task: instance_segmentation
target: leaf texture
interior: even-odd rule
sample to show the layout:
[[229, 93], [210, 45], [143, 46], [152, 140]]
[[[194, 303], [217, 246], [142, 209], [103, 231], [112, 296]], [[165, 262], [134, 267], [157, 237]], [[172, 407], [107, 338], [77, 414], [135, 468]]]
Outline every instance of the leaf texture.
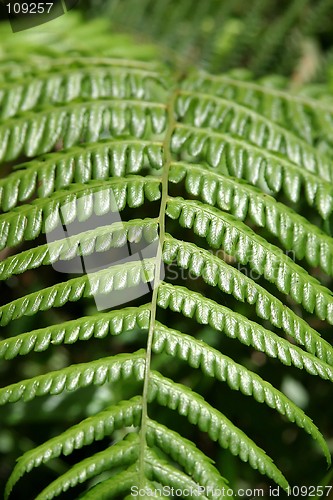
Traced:
[[252, 467], [259, 470], [262, 474], [266, 474], [273, 479], [285, 489], [287, 486], [287, 482], [283, 476], [262, 450], [258, 447], [241, 431], [231, 424], [231, 422], [219, 412], [208, 405], [203, 398], [183, 386], [163, 377], [156, 372], [151, 375], [150, 401], [156, 399], [160, 405], [165, 406], [177, 411], [182, 415], [187, 416], [190, 422], [198, 425], [199, 429], [205, 432], [215, 441], [219, 441], [221, 446], [229, 449], [233, 455], [239, 455], [243, 461], [248, 461]]
[[5, 178], [0, 180], [0, 190], [1, 208], [5, 213], [18, 205], [18, 204], [30, 199], [36, 192], [39, 198], [49, 197], [53, 192], [62, 189], [74, 183], [86, 183], [92, 180], [106, 180], [110, 177], [119, 177], [140, 172], [144, 168], [158, 169], [162, 167], [163, 163], [161, 143], [137, 140], [130, 141], [102, 140], [96, 143], [80, 145], [74, 148], [70, 148], [66, 153], [50, 153], [30, 162], [18, 165], [17, 170]]
[[31, 204], [19, 207], [8, 214], [0, 215], [0, 227], [1, 233], [0, 246], [1, 250], [6, 246], [14, 246], [25, 240], [33, 240], [42, 232], [50, 233], [61, 224], [66, 225], [77, 219], [81, 222], [90, 218], [93, 214], [98, 215], [121, 211], [127, 206], [135, 208], [143, 204], [145, 197], [152, 202], [160, 198], [159, 179], [152, 177], [142, 177], [134, 176], [126, 179], [125, 183], [115, 178], [104, 181], [91, 181], [90, 185], [71, 185], [69, 189], [57, 192], [50, 198], [34, 200]]
[[142, 138], [150, 133], [159, 134], [163, 132], [166, 124], [165, 106], [159, 103], [131, 100], [101, 100], [74, 101], [66, 105], [46, 105], [38, 111], [27, 111], [18, 116], [6, 120], [6, 125], [0, 123], [0, 139], [1, 143], [0, 156], [0, 162], [16, 160], [21, 154], [30, 157], [49, 152], [55, 147], [58, 141], [62, 141], [66, 148], [82, 142], [93, 142], [101, 138], [102, 133], [106, 133], [110, 137], [118, 137], [122, 135], [132, 135], [136, 138]]
[[[4, 33], [4, 49], [0, 49], [0, 161], [3, 171], [0, 180], [0, 282], [3, 292], [0, 307], [0, 355], [4, 368], [18, 366], [0, 389], [0, 404], [24, 405], [40, 396], [69, 395], [83, 388], [102, 388], [104, 395], [82, 411], [70, 428], [67, 419], [42, 444], [34, 445], [17, 460], [6, 486], [5, 497], [19, 495], [19, 482], [25, 474], [57, 457], [71, 456], [70, 465], [34, 496], [39, 499], [53, 499], [82, 484], [82, 498], [131, 498], [133, 485], [149, 491], [158, 487], [199, 490], [198, 498], [215, 498], [211, 490], [228, 488], [228, 468], [214, 447], [210, 452], [219, 459], [216, 465], [201, 448], [202, 441], [192, 442], [182, 427], [183, 416], [200, 431], [206, 433], [204, 448], [212, 441], [239, 459], [232, 463], [236, 474], [242, 478], [242, 460], [262, 475], [260, 482], [271, 480], [285, 490], [288, 486], [280, 456], [281, 470], [256, 442], [265, 443], [266, 436], [251, 432], [250, 417], [241, 429], [226, 416], [233, 415], [233, 397], [216, 402], [212, 395], [223, 383], [242, 394], [245, 409], [249, 398], [266, 405], [307, 433], [331, 462], [330, 451], [321, 432], [299, 405], [265, 377], [260, 365], [252, 362], [252, 355], [262, 353], [268, 366], [281, 364], [283, 376], [295, 368], [328, 383], [333, 382], [333, 353], [328, 326], [333, 324], [333, 296], [330, 289], [333, 272], [332, 214], [333, 210], [333, 113], [332, 100], [323, 86], [290, 91], [287, 79], [269, 74], [256, 81], [250, 71], [235, 70], [219, 75], [189, 69], [194, 45], [210, 67], [243, 60], [253, 46], [253, 32], [265, 33], [265, 5], [258, 0], [246, 17], [248, 29], [240, 29], [237, 7], [229, 0], [212, 12], [212, 2], [137, 1], [126, 0], [130, 6], [124, 24], [137, 25], [166, 42], [170, 26], [177, 26], [169, 66], [151, 61], [159, 48], [141, 44], [121, 34], [109, 35], [107, 21], [97, 20], [84, 27], [71, 14], [52, 35], [39, 31], [39, 45], [23, 33], [10, 38]], [[275, 23], [259, 58], [248, 64], [260, 75], [308, 1], [295, 1]], [[119, 294], [125, 297], [117, 307], [99, 307], [97, 298]], [[42, 359], [47, 359], [44, 369], [30, 375], [30, 356]], [[104, 17], [120, 11], [120, 3], [111, 0]], [[327, 8], [309, 9], [316, 25]], [[88, 446], [107, 437], [109, 444], [92, 452]], [[69, 271], [58, 276], [57, 265], [66, 262]], [[102, 398], [112, 390], [112, 407]], [[76, 274], [74, 263], [79, 259], [83, 270]], [[160, 21], [149, 25], [149, 11]], [[190, 21], [193, 44], [189, 43], [187, 29]], [[114, 254], [130, 257], [108, 262]], [[154, 243], [154, 257], [144, 253]], [[207, 376], [212, 389], [204, 393]], [[40, 323], [41, 311], [50, 311]], [[267, 453], [274, 449], [266, 439]], [[225, 26], [225, 15], [233, 21]], [[169, 497], [163, 489], [160, 498]]]
[[264, 276], [266, 280], [275, 284], [280, 291], [291, 296], [296, 302], [301, 304], [309, 312], [315, 312], [320, 319], [333, 323], [333, 297], [331, 291], [324, 287], [301, 267], [279, 249], [258, 235], [250, 228], [230, 215], [219, 210], [196, 201], [178, 198], [168, 200], [167, 215], [173, 219], [178, 219], [182, 227], [193, 228], [195, 234], [206, 238], [209, 245], [213, 248], [218, 248], [222, 246], [225, 252], [235, 257], [242, 264], [249, 264], [253, 270]]
[[318, 375], [324, 379], [333, 381], [333, 367], [321, 361], [314, 356], [306, 352], [270, 331], [234, 312], [224, 306], [218, 304], [212, 300], [204, 297], [198, 293], [190, 291], [186, 287], [173, 286], [166, 283], [162, 283], [159, 290], [158, 305], [164, 308], [169, 308], [173, 311], [181, 313], [185, 316], [190, 318], [194, 317], [198, 323], [204, 324], [208, 324], [213, 328], [224, 333], [231, 338], [236, 338], [246, 345], [250, 345], [272, 357], [277, 358], [284, 364], [289, 365], [293, 365], [300, 369], [304, 369], [313, 375]]
[[332, 275], [333, 271], [333, 240], [316, 226], [310, 223], [304, 218], [273, 198], [245, 183], [240, 182], [234, 178], [214, 172], [192, 164], [174, 163], [170, 168], [170, 181], [177, 183], [185, 179], [185, 184], [188, 194], [199, 197], [202, 202], [229, 212], [237, 218], [243, 221], [248, 217], [258, 226], [267, 228], [272, 234], [277, 237], [285, 249], [293, 251], [298, 259], [305, 258], [312, 267], [320, 266], [327, 274]]
[[122, 428], [124, 426], [138, 425], [140, 420], [141, 412], [141, 399], [139, 396], [127, 401], [119, 402], [118, 404], [82, 421], [77, 425], [69, 429], [62, 434], [53, 438], [34, 449], [30, 450], [20, 457], [14, 469], [6, 486], [6, 497], [8, 497], [12, 489], [16, 483], [25, 473], [47, 461], [62, 454], [67, 455], [71, 454], [74, 449], [78, 449], [90, 444], [95, 440], [101, 440], [107, 435], [111, 435], [114, 430]]

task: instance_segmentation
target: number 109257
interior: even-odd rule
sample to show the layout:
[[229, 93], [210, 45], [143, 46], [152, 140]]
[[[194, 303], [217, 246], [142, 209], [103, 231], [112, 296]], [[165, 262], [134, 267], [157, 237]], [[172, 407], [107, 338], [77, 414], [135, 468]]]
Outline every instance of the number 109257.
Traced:
[[292, 496], [293, 498], [300, 497], [317, 497], [315, 498], [322, 497], [328, 497], [333, 487], [331, 486], [293, 486], [287, 488], [287, 497]]
[[53, 2], [45, 3], [46, 2], [34, 3], [21, 3], [15, 2], [17, 3], [10, 3], [6, 4], [7, 9], [9, 14], [42, 14], [46, 13], [49, 14], [53, 6]]

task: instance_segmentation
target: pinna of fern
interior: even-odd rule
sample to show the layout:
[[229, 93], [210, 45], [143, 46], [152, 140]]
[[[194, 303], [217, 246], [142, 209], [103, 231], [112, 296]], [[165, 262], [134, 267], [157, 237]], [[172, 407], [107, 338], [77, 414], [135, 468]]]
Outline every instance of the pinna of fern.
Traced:
[[[138, 251], [131, 260], [73, 276], [58, 275], [56, 283], [42, 282], [39, 289], [16, 295], [0, 305], [0, 357], [8, 363], [22, 362], [31, 355], [82, 344], [88, 353], [91, 342], [111, 338], [104, 356], [17, 380], [0, 388], [0, 405], [30, 401], [96, 386], [118, 386], [123, 381], [134, 393], [77, 422], [26, 451], [18, 460], [8, 480], [4, 497], [14, 496], [19, 483], [34, 468], [81, 449], [85, 456], [36, 493], [38, 499], [52, 499], [81, 484], [83, 498], [127, 498], [133, 486], [150, 487], [201, 488], [201, 498], [213, 498], [212, 489], [228, 488], [227, 473], [193, 442], [171, 416], [171, 426], [159, 420], [162, 408], [199, 429], [209, 439], [284, 489], [289, 486], [282, 469], [229, 415], [232, 401], [213, 402], [191, 379], [179, 376], [178, 367], [185, 365], [189, 373], [200, 374], [200, 380], [212, 379], [217, 389], [225, 383], [232, 391], [264, 404], [307, 433], [317, 443], [330, 464], [330, 450], [321, 432], [300, 406], [249, 364], [233, 357], [227, 341], [251, 353], [261, 352], [270, 362], [323, 379], [328, 384], [333, 381], [333, 348], [309, 320], [309, 314], [333, 324], [333, 293], [324, 285], [333, 273], [333, 240], [325, 225], [332, 212], [332, 174], [330, 134], [333, 109], [303, 95], [293, 95], [282, 89], [229, 75], [215, 76], [196, 71], [180, 81], [165, 68], [153, 63], [107, 57], [96, 58], [84, 53], [66, 62], [56, 55], [49, 56], [31, 55], [29, 76], [20, 61], [10, 64], [11, 78], [1, 83], [0, 162], [11, 166], [9, 174], [0, 179], [0, 246], [5, 256], [0, 265], [0, 278], [3, 284], [34, 270], [43, 274], [57, 264], [96, 255], [100, 258], [112, 251], [124, 251], [131, 245], [158, 243], [155, 256], [142, 259]], [[37, 322], [43, 311], [70, 311], [69, 304], [134, 289], [149, 281], [153, 292], [129, 305], [71, 316], [46, 327]], [[160, 269], [172, 264], [198, 278], [198, 286], [189, 279], [174, 283]], [[78, 223], [78, 230], [67, 237], [48, 242], [48, 233]], [[114, 350], [116, 340], [130, 333], [137, 340], [121, 353]], [[116, 435], [116, 442], [90, 455], [89, 446]], [[119, 211], [125, 220], [104, 223], [106, 215]], [[217, 342], [201, 338], [202, 325], [207, 325]], [[259, 274], [260, 281], [240, 271], [238, 263]], [[96, 215], [102, 223], [88, 228], [83, 225]], [[33, 320], [33, 329], [24, 331], [25, 318]], [[318, 141], [327, 141], [325, 153], [317, 148]], [[312, 275], [313, 267], [321, 269], [320, 280]], [[175, 370], [165, 369], [165, 358]], [[309, 217], [307, 206], [317, 209]], [[284, 251], [294, 250], [294, 259]]]

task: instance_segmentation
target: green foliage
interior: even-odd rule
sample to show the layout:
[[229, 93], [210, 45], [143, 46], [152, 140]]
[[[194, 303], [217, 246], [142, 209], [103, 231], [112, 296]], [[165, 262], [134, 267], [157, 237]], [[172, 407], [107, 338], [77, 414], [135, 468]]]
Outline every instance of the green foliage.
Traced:
[[190, 63], [199, 65], [212, 72], [216, 73], [244, 65], [259, 75], [278, 70], [282, 74], [290, 74], [295, 70], [295, 66], [304, 56], [304, 44], [309, 40], [316, 38], [326, 49], [325, 45], [332, 47], [331, 25], [329, 21], [333, 14], [332, 0], [254, 0], [250, 5], [244, 0], [207, 0], [203, 2], [193, 2], [189, 0], [160, 0], [157, 6], [155, 0], [128, 0], [124, 2], [117, 0], [84, 0], [90, 16], [102, 13], [109, 18], [116, 28], [123, 27], [135, 33], [138, 38], [143, 34], [158, 43], [171, 60], [178, 60], [181, 68]]
[[[251, 359], [260, 354], [272, 368], [283, 364], [283, 372], [316, 376], [327, 384], [333, 381], [333, 347], [321, 334], [333, 321], [333, 295], [329, 288], [333, 270], [332, 210], [333, 107], [329, 99], [286, 90], [276, 78], [257, 81], [247, 72], [235, 71], [219, 76], [196, 70], [180, 74], [148, 60], [157, 53], [156, 47], [134, 45], [120, 35], [109, 36], [102, 21], [91, 22], [86, 32], [75, 17], [67, 16], [72, 31], [57, 50], [30, 43], [25, 54], [26, 33], [17, 38], [5, 35], [0, 84], [0, 159], [4, 173], [0, 181], [0, 247], [2, 254], [0, 277], [4, 292], [0, 310], [0, 357], [5, 366], [18, 366], [31, 356], [82, 348], [85, 360], [75, 359], [66, 366], [43, 368], [40, 373], [19, 377], [0, 388], [0, 404], [25, 405], [58, 397], [100, 387], [113, 389], [111, 401], [61, 428], [57, 426], [42, 443], [33, 443], [18, 460], [7, 482], [5, 497], [14, 496], [25, 475], [35, 468], [71, 456], [72, 464], [36, 492], [37, 499], [51, 499], [81, 485], [82, 498], [130, 498], [131, 487], [207, 488], [200, 498], [214, 498], [211, 489], [228, 487], [228, 477], [220, 463], [213, 464], [206, 449], [214, 443], [242, 461], [284, 489], [288, 487], [283, 465], [275, 464], [255, 439], [230, 418], [231, 398], [213, 399], [205, 390], [211, 382], [218, 394], [224, 383], [247, 404], [250, 398], [269, 407], [307, 433], [307, 443], [316, 443], [330, 465], [331, 453], [324, 436], [298, 403], [284, 394], [279, 382], [261, 372]], [[253, 66], [258, 73], [267, 67], [285, 34], [307, 2], [293, 2], [282, 20], [277, 19], [270, 42]], [[107, 263], [102, 268], [74, 276], [55, 274], [51, 267], [96, 256], [100, 262], [111, 253], [118, 261], [132, 243], [139, 248], [128, 262]], [[186, 16], [192, 2], [183, 1], [181, 10], [171, 11], [167, 0], [155, 3], [158, 16], [168, 13], [165, 25], [153, 24], [150, 28], [166, 36], [178, 16]], [[120, 305], [96, 312], [95, 299], [125, 292]], [[193, 13], [195, 26], [214, 11], [215, 2], [199, 2]], [[134, 2], [130, 22], [143, 22], [152, 2]], [[45, 237], [75, 223], [77, 231], [48, 242]], [[250, 16], [253, 28], [259, 22], [266, 3], [259, 1]], [[151, 295], [138, 294], [129, 308], [130, 292], [149, 282]], [[185, 420], [204, 436], [206, 446], [181, 426]], [[313, 27], [326, 9], [326, 2], [319, 3], [323, 8], [313, 9]], [[140, 248], [155, 244], [155, 256], [145, 256]], [[33, 286], [24, 287], [24, 276], [40, 276]], [[91, 47], [83, 40], [96, 31], [101, 34]], [[251, 42], [244, 35], [239, 42], [241, 53]], [[216, 26], [209, 30], [209, 40], [217, 44]], [[215, 19], [234, 7], [227, 1]], [[167, 273], [173, 264], [177, 270], [176, 280]], [[103, 353], [94, 357], [94, 348], [101, 343]], [[51, 315], [45, 324], [41, 319], [44, 311]], [[111, 219], [119, 211], [125, 221]], [[47, 41], [49, 36], [40, 32], [40, 40]], [[68, 43], [72, 53], [63, 57]], [[94, 227], [83, 226], [93, 218]], [[117, 8], [118, 2], [110, 2], [110, 9]], [[53, 36], [61, 40], [61, 30]]]

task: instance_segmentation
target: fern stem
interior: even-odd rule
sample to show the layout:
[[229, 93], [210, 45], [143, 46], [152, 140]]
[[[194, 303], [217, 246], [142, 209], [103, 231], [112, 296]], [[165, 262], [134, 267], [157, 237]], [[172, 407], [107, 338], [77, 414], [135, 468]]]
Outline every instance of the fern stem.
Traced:
[[162, 183], [161, 187], [162, 191], [159, 215], [159, 243], [156, 255], [155, 271], [152, 297], [150, 318], [147, 343], [147, 348], [143, 388], [141, 430], [139, 460], [139, 472], [140, 488], [144, 488], [145, 476], [145, 452], [147, 445], [146, 437], [148, 413], [148, 397], [153, 339], [156, 319], [156, 311], [158, 295], [158, 290], [161, 280], [161, 266], [163, 262], [163, 248], [165, 237], [165, 216], [168, 197], [168, 185], [169, 171], [172, 160], [171, 146], [171, 138], [176, 124], [175, 115], [175, 102], [178, 95], [178, 91], [174, 91], [171, 95], [167, 107], [167, 127], [163, 147], [164, 167], [162, 175]]

